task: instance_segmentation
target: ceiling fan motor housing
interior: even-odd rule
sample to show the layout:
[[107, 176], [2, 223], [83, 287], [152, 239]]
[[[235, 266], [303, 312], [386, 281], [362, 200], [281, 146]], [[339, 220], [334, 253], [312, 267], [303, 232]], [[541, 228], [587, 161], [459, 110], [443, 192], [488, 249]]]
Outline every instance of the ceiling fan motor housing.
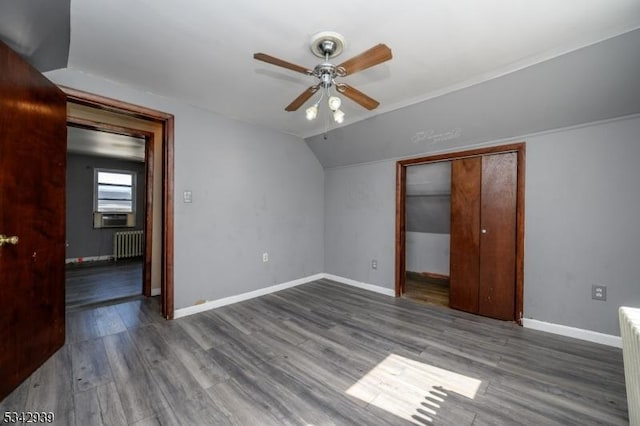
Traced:
[[322, 31], [312, 36], [310, 44], [310, 48], [313, 54], [319, 57], [327, 59], [340, 55], [342, 53], [345, 43], [344, 37], [339, 33], [331, 31]]
[[322, 86], [326, 88], [330, 87], [334, 82], [335, 77], [340, 75], [338, 68], [334, 65], [330, 63], [323, 63], [316, 66], [313, 71], [313, 75], [320, 79]]
[[321, 41], [319, 45], [319, 49], [323, 52], [324, 52], [325, 56], [328, 55], [331, 57], [336, 50], [336, 43], [332, 40], [331, 40], [326, 39]]

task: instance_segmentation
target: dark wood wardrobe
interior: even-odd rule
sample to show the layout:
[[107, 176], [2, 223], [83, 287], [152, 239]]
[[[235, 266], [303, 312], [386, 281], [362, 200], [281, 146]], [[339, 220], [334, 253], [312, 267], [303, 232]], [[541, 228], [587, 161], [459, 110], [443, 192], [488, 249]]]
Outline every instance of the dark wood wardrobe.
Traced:
[[502, 320], [516, 320], [516, 249], [518, 156], [516, 152], [509, 152], [474, 156], [452, 160], [450, 275], [450, 307], [456, 309]]

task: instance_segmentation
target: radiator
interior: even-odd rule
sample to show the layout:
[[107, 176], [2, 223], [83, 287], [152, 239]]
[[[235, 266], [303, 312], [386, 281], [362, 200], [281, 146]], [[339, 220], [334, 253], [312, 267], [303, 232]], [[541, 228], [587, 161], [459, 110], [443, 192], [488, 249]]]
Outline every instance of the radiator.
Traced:
[[144, 251], [144, 231], [137, 231], [115, 232], [113, 240], [113, 254], [114, 260], [131, 257], [142, 256]]
[[622, 340], [624, 369], [628, 404], [629, 420], [631, 426], [640, 426], [640, 308], [619, 307], [619, 318]]

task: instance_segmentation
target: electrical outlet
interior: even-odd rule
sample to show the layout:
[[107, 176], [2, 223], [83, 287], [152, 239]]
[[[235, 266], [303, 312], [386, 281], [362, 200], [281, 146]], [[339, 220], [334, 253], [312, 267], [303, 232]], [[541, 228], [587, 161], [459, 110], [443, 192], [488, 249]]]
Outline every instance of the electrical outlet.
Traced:
[[606, 301], [606, 293], [607, 287], [603, 285], [593, 285], [592, 288], [592, 299], [595, 300]]
[[265, 263], [269, 261], [269, 254], [266, 252], [262, 254], [262, 259], [264, 263]]
[[373, 259], [371, 262], [371, 268], [375, 270], [377, 270], [378, 263], [377, 260]]

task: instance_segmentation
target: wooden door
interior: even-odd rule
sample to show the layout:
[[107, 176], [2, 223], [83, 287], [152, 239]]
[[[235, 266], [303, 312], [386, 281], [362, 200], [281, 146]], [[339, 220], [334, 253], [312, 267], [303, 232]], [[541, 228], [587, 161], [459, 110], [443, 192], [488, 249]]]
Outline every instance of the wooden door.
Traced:
[[489, 317], [506, 320], [515, 320], [515, 282], [516, 220], [517, 172], [517, 154], [513, 152], [501, 154], [482, 156], [481, 206], [480, 211], [481, 223], [479, 268], [479, 302], [478, 313]]
[[516, 319], [515, 308], [516, 228], [517, 184], [517, 152], [470, 157], [452, 161], [450, 280], [450, 307], [461, 310], [503, 320], [512, 320]]
[[451, 223], [450, 246], [450, 307], [456, 309], [474, 313], [478, 313], [479, 278], [480, 224], [480, 206], [482, 157], [472, 157], [463, 159], [452, 161], [451, 176]]
[[19, 237], [17, 243], [4, 243], [0, 249], [0, 340], [2, 347], [0, 351], [0, 401], [4, 398], [59, 348], [63, 345], [65, 336], [64, 277], [66, 130], [66, 95], [0, 41], [0, 234]]

